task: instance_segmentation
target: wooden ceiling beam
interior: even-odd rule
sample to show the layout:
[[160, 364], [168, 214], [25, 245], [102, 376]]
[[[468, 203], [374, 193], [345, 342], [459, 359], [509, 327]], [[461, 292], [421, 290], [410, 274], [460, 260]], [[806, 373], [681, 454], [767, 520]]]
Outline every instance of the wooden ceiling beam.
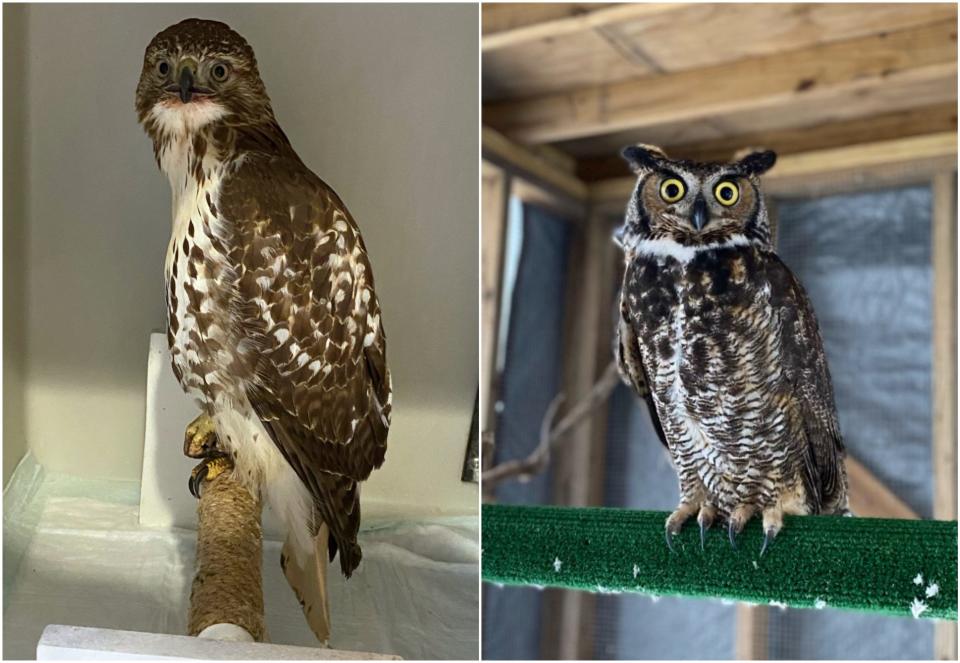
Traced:
[[585, 201], [587, 196], [587, 186], [567, 169], [556, 162], [554, 158], [539, 153], [532, 149], [516, 144], [489, 127], [482, 127], [482, 157], [505, 168], [511, 173], [545, 186], [578, 202]]
[[[830, 149], [819, 150], [784, 156], [763, 178], [764, 191], [769, 195], [783, 195], [825, 194], [858, 188], [912, 183], [931, 177], [935, 172], [951, 171], [956, 167], [957, 153], [957, 133], [953, 131]], [[637, 183], [633, 176], [595, 182], [589, 186], [591, 203], [598, 205], [623, 206]]]
[[955, 100], [957, 85], [956, 24], [945, 22], [918, 28], [860, 38], [715, 66], [603, 85], [525, 100], [493, 103], [484, 106], [484, 122], [520, 142], [546, 143], [630, 130], [642, 135], [642, 129], [667, 123], [748, 119], [751, 125], [764, 130], [809, 124], [828, 116], [839, 120]]
[[642, 17], [677, 11], [683, 6], [669, 3], [511, 3], [507, 4], [485, 4], [482, 10], [482, 51], [488, 51], [513, 46], [541, 39], [552, 38], [601, 27]]
[[[670, 157], [705, 162], [729, 160], [736, 152], [746, 147], [758, 147], [775, 150], [781, 158], [791, 154], [895, 139], [933, 133], [955, 132], [957, 128], [957, 107], [955, 102], [866, 117], [784, 130], [765, 131], [731, 136], [689, 144], [661, 146]], [[631, 174], [626, 164], [618, 153], [578, 159], [576, 174], [587, 183]]]

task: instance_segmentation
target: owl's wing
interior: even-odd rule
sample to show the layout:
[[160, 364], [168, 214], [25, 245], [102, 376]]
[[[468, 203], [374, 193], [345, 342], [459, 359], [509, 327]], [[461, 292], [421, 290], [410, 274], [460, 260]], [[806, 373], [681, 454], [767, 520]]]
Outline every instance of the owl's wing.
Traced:
[[834, 398], [834, 392], [818, 323], [810, 301], [802, 285], [780, 258], [769, 252], [767, 275], [771, 286], [771, 304], [779, 311], [781, 326], [781, 347], [784, 375], [800, 407], [800, 413], [807, 443], [805, 463], [807, 490], [815, 496], [817, 504], [833, 504], [846, 490], [843, 466], [844, 448]]
[[259, 156], [246, 159], [235, 173], [225, 179], [220, 199], [221, 215], [231, 225], [231, 264], [237, 269], [238, 297], [237, 308], [245, 338], [254, 345], [258, 358], [248, 398], [278, 448], [313, 495], [318, 513], [330, 528], [331, 559], [339, 545], [342, 571], [348, 576], [359, 562], [360, 550], [356, 543], [360, 514], [357, 481], [363, 480], [384, 461], [391, 411], [391, 386], [386, 361], [386, 342], [370, 264], [356, 224], [339, 197], [296, 158], [271, 158]]
[[668, 446], [666, 439], [655, 405], [642, 359], [640, 346], [634, 329], [631, 323], [626, 301], [621, 294], [620, 312], [618, 317], [614, 348], [617, 365], [621, 378], [645, 402], [655, 429], [662, 444]]

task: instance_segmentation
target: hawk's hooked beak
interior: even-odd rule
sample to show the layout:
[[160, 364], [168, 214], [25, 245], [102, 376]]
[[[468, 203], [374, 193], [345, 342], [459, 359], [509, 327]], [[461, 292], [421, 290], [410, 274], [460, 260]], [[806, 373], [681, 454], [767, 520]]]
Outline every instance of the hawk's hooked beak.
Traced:
[[190, 66], [186, 64], [181, 68], [178, 80], [179, 94], [180, 100], [184, 103], [188, 103], [192, 97], [194, 81], [194, 74]]
[[707, 206], [702, 194], [698, 194], [694, 202], [691, 220], [693, 225], [697, 231], [702, 230], [709, 221], [709, 216]]

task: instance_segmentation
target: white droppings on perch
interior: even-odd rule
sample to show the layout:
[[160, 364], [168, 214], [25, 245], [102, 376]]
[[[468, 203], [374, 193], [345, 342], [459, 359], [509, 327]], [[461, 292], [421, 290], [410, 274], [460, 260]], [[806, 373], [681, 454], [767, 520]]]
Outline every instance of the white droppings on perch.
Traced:
[[913, 582], [916, 585], [922, 585], [924, 581], [921, 573], [919, 573], [914, 577]]
[[786, 610], [787, 606], [788, 607], [785, 603], [773, 600], [772, 600], [768, 602], [770, 606], [779, 608], [782, 610]]
[[640, 570], [637, 564], [634, 564], [632, 569], [633, 573], [633, 578], [636, 579], [638, 575]]
[[557, 557], [553, 562], [553, 567], [555, 572], [559, 573], [561, 570], [562, 565], [562, 561]]
[[758, 564], [756, 560], [755, 559], [752, 563], [753, 567], [758, 570], [759, 568]]
[[925, 590], [925, 594], [927, 598], [931, 598], [937, 596], [939, 592], [939, 585], [936, 583], [930, 583]]
[[915, 598], [910, 606], [911, 612], [914, 618], [919, 618], [922, 613], [926, 611], [928, 607], [926, 603], [917, 598]]
[[814, 603], [814, 608], [818, 610], [821, 610], [825, 608], [827, 604], [826, 601], [820, 598], [817, 598]]

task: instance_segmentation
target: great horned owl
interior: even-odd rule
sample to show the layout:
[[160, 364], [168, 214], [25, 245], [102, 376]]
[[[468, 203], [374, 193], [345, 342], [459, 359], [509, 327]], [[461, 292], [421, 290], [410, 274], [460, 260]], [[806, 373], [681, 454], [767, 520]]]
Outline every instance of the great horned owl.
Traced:
[[681, 503], [666, 521], [667, 546], [688, 518], [697, 513], [702, 545], [706, 531], [716, 519], [726, 519], [731, 546], [749, 518], [761, 514], [765, 536], [761, 554], [781, 529], [784, 514], [831, 514], [847, 512], [847, 485], [843, 447], [829, 371], [816, 318], [805, 290], [772, 248], [768, 215], [758, 177], [774, 165], [777, 156], [771, 151], [754, 152], [733, 163], [700, 163], [672, 160], [656, 147], [637, 145], [622, 152], [639, 179], [627, 207], [622, 239], [626, 266], [621, 293], [617, 356], [622, 375], [647, 402], [656, 428], [678, 471]]

